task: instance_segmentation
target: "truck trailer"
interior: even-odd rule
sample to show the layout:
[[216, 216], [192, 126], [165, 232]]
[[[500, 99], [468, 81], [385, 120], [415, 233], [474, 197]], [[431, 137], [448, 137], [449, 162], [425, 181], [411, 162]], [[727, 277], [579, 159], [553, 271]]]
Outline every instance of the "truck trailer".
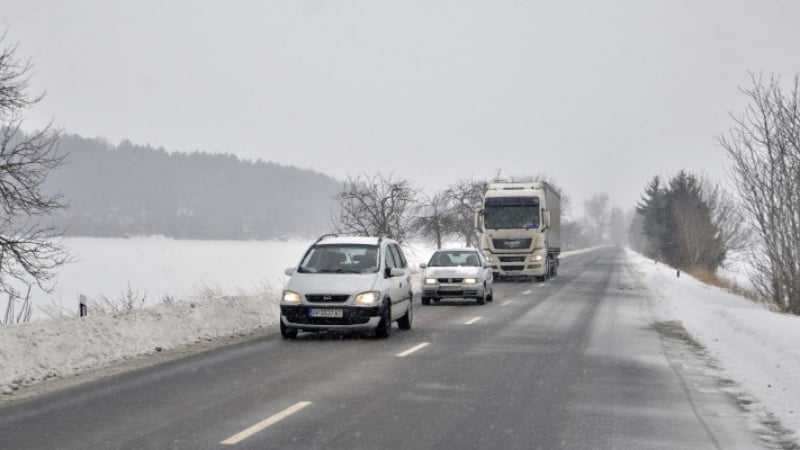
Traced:
[[561, 211], [560, 206], [560, 196], [556, 190], [545, 181], [524, 183], [491, 183], [487, 185], [483, 202], [483, 209], [476, 214], [475, 224], [480, 236], [480, 248], [491, 268], [495, 277], [514, 277], [535, 278], [542, 281], [557, 274], [561, 249], [560, 236]]

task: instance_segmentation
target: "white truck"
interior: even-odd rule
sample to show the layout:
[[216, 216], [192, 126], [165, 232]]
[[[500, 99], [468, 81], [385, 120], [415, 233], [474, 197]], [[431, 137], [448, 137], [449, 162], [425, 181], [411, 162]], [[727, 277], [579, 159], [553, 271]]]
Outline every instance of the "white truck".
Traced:
[[536, 278], [542, 281], [557, 274], [561, 247], [560, 238], [560, 196], [554, 188], [544, 181], [525, 183], [488, 183], [484, 198], [483, 208], [476, 216], [475, 225], [480, 235], [480, 248], [491, 268], [495, 277], [515, 277]]

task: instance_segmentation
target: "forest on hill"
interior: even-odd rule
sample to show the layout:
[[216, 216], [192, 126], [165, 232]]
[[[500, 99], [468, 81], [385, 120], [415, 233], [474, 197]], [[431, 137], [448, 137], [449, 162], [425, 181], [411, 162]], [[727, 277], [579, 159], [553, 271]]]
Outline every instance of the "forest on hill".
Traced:
[[74, 135], [63, 135], [59, 143], [59, 153], [67, 155], [63, 165], [50, 173], [44, 187], [50, 192], [60, 192], [67, 207], [53, 215], [56, 226], [63, 228], [67, 236], [121, 237], [139, 235], [157, 235], [185, 239], [268, 239], [317, 234], [328, 229], [333, 198], [342, 185], [339, 181], [318, 172], [261, 161], [244, 160], [230, 154], [168, 152], [162, 148], [134, 144], [126, 140], [114, 146], [102, 139], [89, 139]]

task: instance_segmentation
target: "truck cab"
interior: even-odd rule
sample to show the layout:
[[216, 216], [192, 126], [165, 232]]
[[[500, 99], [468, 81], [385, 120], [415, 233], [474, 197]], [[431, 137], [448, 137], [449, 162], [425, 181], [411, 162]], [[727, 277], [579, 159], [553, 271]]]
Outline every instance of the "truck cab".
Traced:
[[479, 231], [481, 250], [496, 277], [523, 277], [544, 280], [557, 274], [558, 258], [560, 251], [560, 197], [553, 187], [542, 181], [529, 183], [493, 183], [488, 185], [484, 196], [483, 209], [476, 215], [476, 227]]

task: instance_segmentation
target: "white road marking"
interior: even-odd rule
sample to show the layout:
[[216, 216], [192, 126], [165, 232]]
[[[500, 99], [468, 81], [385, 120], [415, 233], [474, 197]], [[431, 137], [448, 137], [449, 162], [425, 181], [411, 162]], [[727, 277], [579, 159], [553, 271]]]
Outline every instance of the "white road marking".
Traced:
[[427, 342], [424, 342], [396, 355], [398, 357], [404, 357], [417, 351], [431, 344]]
[[287, 417], [301, 410], [312, 403], [308, 401], [301, 401], [270, 417], [234, 435], [221, 442], [224, 445], [234, 445], [251, 436], [282, 420]]
[[465, 325], [468, 325], [473, 324], [478, 321], [482, 319], [482, 316], [478, 316], [474, 318], [466, 322], [465, 321]]
[[532, 293], [532, 290], [527, 290], [523, 292], [523, 295], [527, 295]]
[[500, 305], [502, 306], [506, 306], [512, 303], [512, 301], [510, 300], [508, 300], [504, 302]]

